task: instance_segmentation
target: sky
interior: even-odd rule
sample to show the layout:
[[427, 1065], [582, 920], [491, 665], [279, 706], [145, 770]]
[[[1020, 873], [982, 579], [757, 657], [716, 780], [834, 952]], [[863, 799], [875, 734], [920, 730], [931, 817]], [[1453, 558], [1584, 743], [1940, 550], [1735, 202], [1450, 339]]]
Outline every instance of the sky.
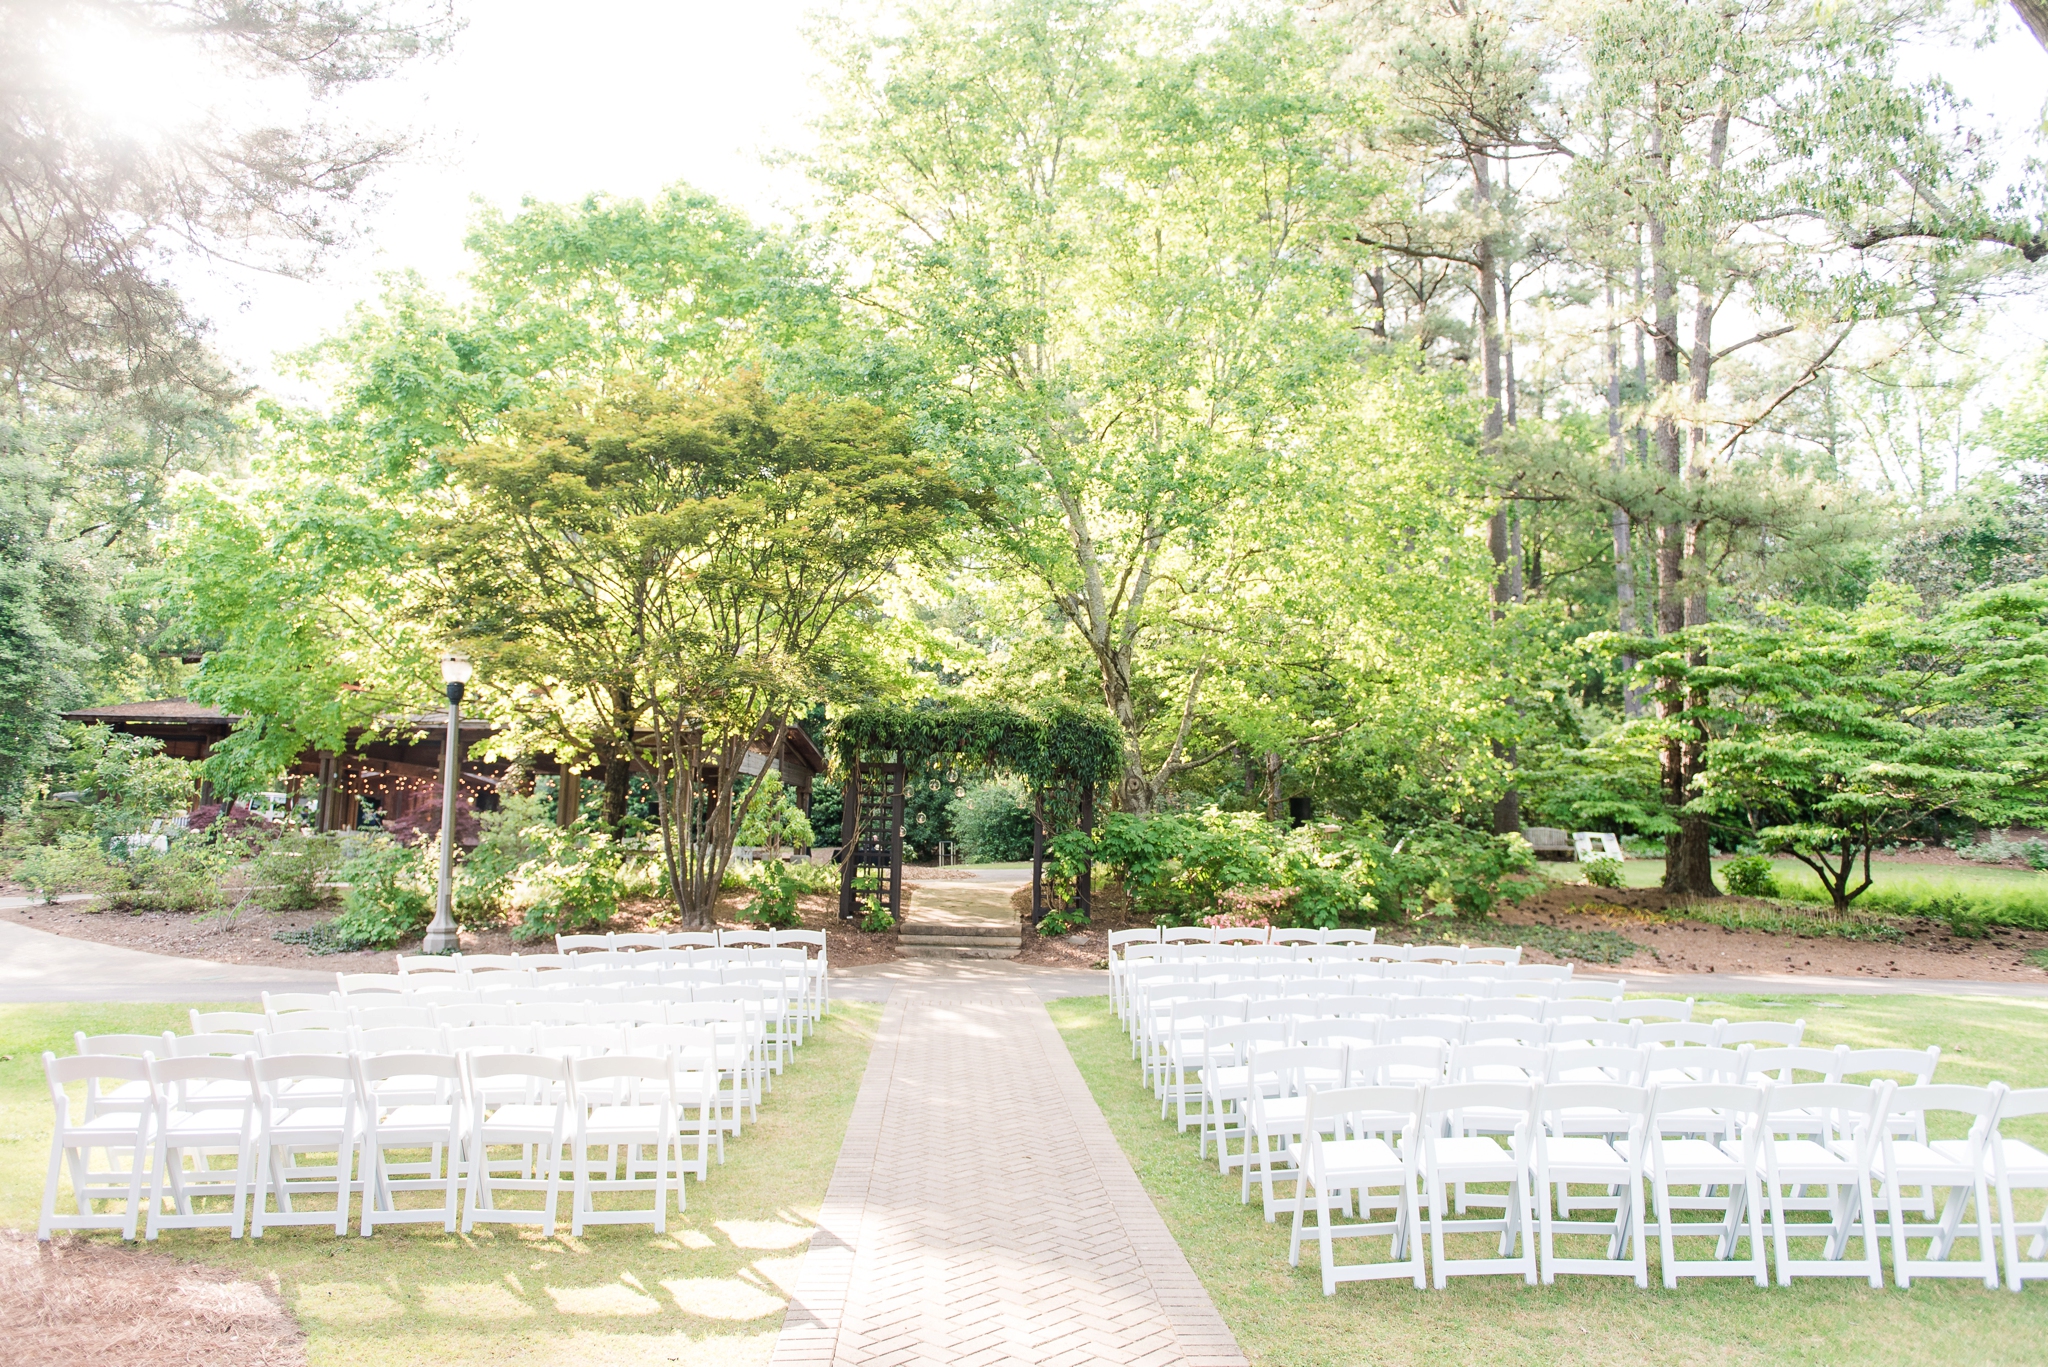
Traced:
[[[460, 241], [478, 199], [511, 210], [523, 197], [571, 201], [594, 191], [642, 197], [681, 179], [769, 219], [801, 205], [805, 185], [796, 171], [764, 165], [763, 153], [802, 147], [818, 99], [810, 80], [817, 66], [804, 35], [804, 17], [817, 0], [580, 0], [575, 6], [532, 0], [472, 0], [462, 6], [467, 25], [448, 54], [361, 94], [363, 115], [418, 135], [421, 150], [378, 182], [379, 202], [357, 244], [331, 257], [317, 279], [306, 281], [187, 265], [178, 276], [190, 299], [214, 321], [216, 347], [266, 388], [296, 398], [314, 397], [275, 360], [336, 330], [356, 303], [374, 297], [382, 273], [411, 268], [442, 287], [458, 288], [465, 260]], [[1924, 50], [1911, 56], [1907, 74], [1942, 74], [1972, 103], [1972, 122], [2010, 132], [2038, 127], [2048, 95], [2048, 56], [2001, 3], [1997, 39], [1980, 50]], [[2010, 310], [1988, 338], [1997, 350], [2016, 357], [2048, 343], [2048, 305]], [[165, 97], [126, 73], [108, 97]]]

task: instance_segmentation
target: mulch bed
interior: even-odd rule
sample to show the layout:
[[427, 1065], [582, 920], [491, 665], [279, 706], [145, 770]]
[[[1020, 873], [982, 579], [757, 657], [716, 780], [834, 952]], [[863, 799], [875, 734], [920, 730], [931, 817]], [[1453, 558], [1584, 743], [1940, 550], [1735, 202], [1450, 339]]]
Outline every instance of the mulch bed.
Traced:
[[188, 1264], [160, 1254], [64, 1235], [42, 1245], [26, 1233], [0, 1230], [0, 1365], [45, 1367], [297, 1367], [307, 1361], [303, 1335], [271, 1288], [227, 1271]]

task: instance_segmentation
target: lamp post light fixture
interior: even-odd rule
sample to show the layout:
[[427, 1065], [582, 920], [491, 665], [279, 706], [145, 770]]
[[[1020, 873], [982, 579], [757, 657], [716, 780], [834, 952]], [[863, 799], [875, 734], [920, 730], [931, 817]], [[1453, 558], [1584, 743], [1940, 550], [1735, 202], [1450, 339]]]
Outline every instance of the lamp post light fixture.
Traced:
[[443, 794], [440, 854], [435, 915], [425, 935], [422, 947], [425, 954], [457, 953], [459, 945], [457, 928], [452, 913], [453, 850], [456, 837], [456, 807], [459, 785], [461, 699], [473, 669], [471, 662], [458, 652], [443, 656], [440, 666], [448, 703], [443, 769]]

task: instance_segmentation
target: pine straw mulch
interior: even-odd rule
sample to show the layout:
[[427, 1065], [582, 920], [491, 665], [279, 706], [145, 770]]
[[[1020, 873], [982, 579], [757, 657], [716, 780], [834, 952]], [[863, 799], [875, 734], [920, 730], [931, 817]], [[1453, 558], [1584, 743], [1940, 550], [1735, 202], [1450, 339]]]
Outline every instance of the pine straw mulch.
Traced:
[[32, 1367], [295, 1367], [306, 1362], [304, 1338], [273, 1289], [226, 1271], [179, 1262], [169, 1256], [63, 1235], [44, 1245], [20, 1231], [0, 1231], [0, 1366]]

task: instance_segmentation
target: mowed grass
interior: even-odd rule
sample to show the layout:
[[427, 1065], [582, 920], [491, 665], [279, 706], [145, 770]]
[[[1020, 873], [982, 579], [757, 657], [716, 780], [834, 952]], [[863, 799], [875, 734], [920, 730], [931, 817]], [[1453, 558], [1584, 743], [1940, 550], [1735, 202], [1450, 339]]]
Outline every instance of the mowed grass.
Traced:
[[[2011, 903], [2048, 908], [2048, 873], [2010, 867], [1930, 864], [1877, 857], [1871, 861], [1872, 887], [1853, 905], [1892, 906], [1958, 895], [1993, 904]], [[1771, 860], [1775, 877], [1788, 895], [1803, 900], [1826, 900], [1817, 877], [1808, 867], [1789, 857]], [[1664, 867], [1662, 859], [1631, 858], [1623, 863], [1623, 883], [1630, 888], [1649, 888], [1661, 885]], [[1584, 881], [1581, 865], [1570, 861], [1539, 863], [1539, 871], [1553, 881], [1569, 885]], [[1716, 859], [1717, 882], [1725, 859]], [[1860, 863], [1854, 882], [1861, 882]]]
[[[556, 1238], [543, 1239], [536, 1226], [479, 1226], [473, 1235], [445, 1235], [438, 1224], [382, 1227], [370, 1240], [311, 1228], [273, 1229], [260, 1240], [229, 1241], [225, 1231], [165, 1231], [154, 1247], [163, 1255], [231, 1269], [274, 1284], [308, 1335], [308, 1358], [316, 1365], [515, 1364], [766, 1363], [839, 1150], [880, 1014], [880, 1005], [842, 1002], [795, 1056], [740, 1139], [728, 1141], [728, 1161], [703, 1184], [688, 1182], [688, 1208], [658, 1237], [648, 1226], [594, 1227], [575, 1240], [564, 1218]], [[0, 1226], [34, 1231], [47, 1159], [52, 1112], [39, 1061], [43, 1049], [69, 1054], [74, 1029], [97, 1033], [185, 1029], [185, 1006], [62, 1006], [0, 1006], [0, 1136]]]
[[[1054, 1020], [1129, 1159], [1249, 1359], [1258, 1364], [1495, 1364], [1954, 1363], [2040, 1363], [2048, 1353], [2048, 1285], [2034, 1283], [2022, 1296], [1972, 1283], [1917, 1281], [1908, 1292], [1847, 1281], [1799, 1281], [1790, 1289], [1733, 1281], [1685, 1280], [1677, 1291], [1663, 1291], [1651, 1245], [1652, 1288], [1641, 1291], [1625, 1280], [1566, 1276], [1554, 1287], [1527, 1288], [1515, 1277], [1454, 1278], [1448, 1290], [1416, 1292], [1407, 1282], [1350, 1283], [1324, 1298], [1315, 1248], [1305, 1247], [1299, 1269], [1288, 1267], [1288, 1218], [1267, 1225], [1257, 1205], [1239, 1205], [1238, 1179], [1197, 1158], [1195, 1134], [1178, 1135], [1142, 1082], [1118, 1022], [1102, 997], [1052, 1002]], [[1699, 1019], [1806, 1019], [1812, 1044], [1944, 1046], [1941, 1081], [2048, 1086], [2048, 1001], [1900, 997], [1726, 997], [1698, 1003]], [[2030, 1124], [2011, 1133], [2048, 1146], [2045, 1127]], [[1356, 1243], [1341, 1255], [1349, 1262], [1363, 1255]], [[1371, 1257], [1385, 1258], [1384, 1240], [1373, 1243]]]

